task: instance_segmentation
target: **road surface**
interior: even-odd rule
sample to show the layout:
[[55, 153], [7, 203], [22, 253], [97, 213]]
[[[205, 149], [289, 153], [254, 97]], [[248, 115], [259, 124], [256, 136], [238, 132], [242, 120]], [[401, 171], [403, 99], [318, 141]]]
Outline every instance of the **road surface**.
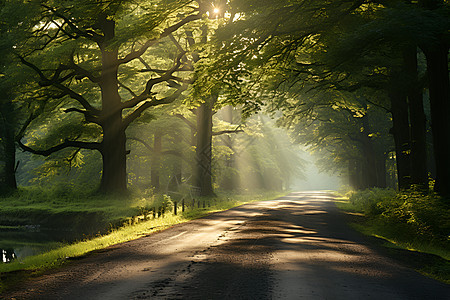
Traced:
[[21, 289], [7, 294], [3, 298], [30, 299], [386, 299], [450, 299], [450, 286], [425, 277], [383, 256], [367, 243], [367, 239], [345, 225], [344, 216], [334, 205], [332, 195], [322, 192], [299, 192], [274, 200], [249, 204], [176, 226], [162, 232], [96, 252], [27, 282]]

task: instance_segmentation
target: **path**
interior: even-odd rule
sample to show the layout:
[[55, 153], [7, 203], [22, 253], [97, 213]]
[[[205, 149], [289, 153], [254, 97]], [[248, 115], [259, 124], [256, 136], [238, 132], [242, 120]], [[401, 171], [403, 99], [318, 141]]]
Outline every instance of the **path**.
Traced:
[[331, 194], [319, 192], [299, 192], [271, 201], [264, 201], [246, 205], [176, 226], [159, 233], [97, 252], [29, 282], [20, 291], [7, 295], [7, 298], [28, 299], [387, 299], [450, 299], [450, 286], [429, 279], [379, 254], [366, 243], [366, 238], [347, 227], [343, 221], [343, 215], [335, 208]]

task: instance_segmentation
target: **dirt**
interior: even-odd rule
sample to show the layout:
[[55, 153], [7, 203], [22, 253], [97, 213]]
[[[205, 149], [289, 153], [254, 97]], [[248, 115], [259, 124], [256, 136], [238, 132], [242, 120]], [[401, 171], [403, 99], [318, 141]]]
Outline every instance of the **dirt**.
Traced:
[[345, 216], [335, 208], [331, 194], [319, 192], [300, 192], [270, 201], [264, 201], [246, 205], [173, 227], [167, 230], [133, 241], [98, 251], [80, 259], [72, 261], [63, 267], [27, 281], [21, 288], [2, 295], [3, 299], [229, 299], [435, 299], [450, 299], [450, 286], [425, 277], [395, 261], [385, 256], [368, 239], [348, 227], [344, 222]]

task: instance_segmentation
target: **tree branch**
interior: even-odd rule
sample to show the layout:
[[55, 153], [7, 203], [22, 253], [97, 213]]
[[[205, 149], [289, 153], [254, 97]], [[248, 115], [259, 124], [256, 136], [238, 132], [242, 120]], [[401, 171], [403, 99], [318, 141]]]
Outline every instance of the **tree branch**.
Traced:
[[128, 87], [119, 81], [118, 82], [119, 86], [123, 88], [129, 92], [133, 97], [137, 97], [136, 93], [133, 92], [133, 90], [130, 90], [132, 89]]
[[142, 105], [137, 108], [132, 112], [125, 117], [123, 121], [123, 126], [126, 128], [132, 122], [136, 119], [141, 116], [141, 115], [147, 108], [160, 105], [172, 103], [174, 101], [188, 88], [188, 84], [186, 83], [177, 90], [171, 95], [163, 98], [161, 99], [155, 99], [148, 101], [144, 102]]
[[71, 55], [70, 61], [70, 66], [67, 66], [67, 68], [74, 70], [77, 75], [77, 79], [80, 80], [84, 78], [88, 78], [91, 82], [95, 83], [99, 83], [100, 82], [100, 78], [95, 76], [92, 72], [87, 70], [76, 64], [73, 58], [73, 55]]
[[77, 148], [95, 150], [101, 150], [101, 143], [93, 142], [88, 142], [74, 141], [66, 140], [61, 144], [57, 145], [45, 150], [37, 150], [25, 145], [19, 140], [18, 139], [18, 144], [23, 151], [25, 151], [38, 155], [44, 156], [48, 156], [56, 152], [66, 148], [72, 148], [70, 147]]
[[[148, 143], [143, 140], [139, 138], [131, 137], [127, 137], [128, 140], [132, 140], [140, 143], [148, 150], [153, 153], [154, 153], [154, 149]], [[184, 159], [187, 161], [186, 157], [185, 159], [184, 157], [180, 151], [174, 150], [165, 150], [160, 152], [161, 155], [172, 155], [183, 158]]]
[[[64, 21], [74, 32], [76, 34], [83, 37], [87, 38], [96, 42], [100, 42], [103, 38], [102, 36], [91, 30], [84, 31], [82, 30], [77, 26], [69, 19], [61, 13], [57, 12], [55, 8], [49, 6], [41, 3], [42, 7], [43, 7], [50, 11], [56, 16], [64, 20]], [[73, 36], [68, 33], [64, 31], [65, 34], [72, 38], [76, 38], [76, 36]]]
[[[186, 52], [180, 44], [174, 37], [172, 33], [170, 33], [169, 36], [170, 39], [181, 53], [186, 53]], [[183, 62], [187, 62], [188, 60], [185, 54], [182, 59], [183, 59]]]
[[43, 72], [34, 64], [24, 59], [25, 58], [18, 54], [16, 54], [22, 63], [32, 69], [37, 73], [41, 80], [40, 85], [43, 86], [52, 86], [58, 89], [71, 98], [79, 102], [86, 110], [90, 115], [90, 118], [95, 118], [95, 115], [99, 115], [100, 111], [89, 104], [89, 102], [81, 95], [77, 93], [68, 87], [62, 84], [60, 81], [59, 75], [64, 67], [60, 66], [56, 71], [52, 79], [47, 78]]
[[170, 35], [184, 25], [188, 23], [202, 18], [202, 11], [197, 14], [188, 16], [177, 23], [167, 28], [161, 33], [159, 37], [152, 39], [148, 40], [140, 49], [132, 52], [127, 55], [123, 58], [118, 60], [118, 64], [125, 64], [131, 61], [140, 57], [146, 52], [148, 48], [159, 42], [159, 40]]
[[85, 120], [96, 124], [101, 125], [100, 123], [100, 119], [96, 117], [92, 116], [92, 114], [86, 110], [81, 109], [77, 108], [69, 108], [64, 110], [64, 113], [77, 112], [82, 114], [85, 116]]
[[192, 122], [187, 119], [187, 118], [180, 114], [175, 114], [175, 116], [179, 118], [185, 122], [190, 128], [196, 130], [197, 128], [197, 126]]
[[148, 143], [143, 140], [139, 138], [133, 137], [127, 137], [127, 140], [131, 140], [136, 141], [144, 145], [150, 152], [154, 152], [153, 146], [152, 148]]
[[139, 104], [139, 103], [148, 99], [152, 96], [151, 91], [154, 85], [173, 79], [178, 79], [175, 77], [173, 77], [173, 73], [179, 70], [181, 63], [181, 58], [185, 53], [180, 53], [176, 59], [174, 66], [159, 77], [154, 79], [151, 79], [147, 81], [145, 90], [139, 95], [135, 97], [128, 101], [122, 103], [122, 109], [130, 108], [134, 107]]
[[224, 134], [232, 134], [234, 133], [245, 132], [241, 129], [237, 129], [233, 130], [224, 130], [217, 132], [213, 132], [212, 135], [215, 136], [221, 135]]

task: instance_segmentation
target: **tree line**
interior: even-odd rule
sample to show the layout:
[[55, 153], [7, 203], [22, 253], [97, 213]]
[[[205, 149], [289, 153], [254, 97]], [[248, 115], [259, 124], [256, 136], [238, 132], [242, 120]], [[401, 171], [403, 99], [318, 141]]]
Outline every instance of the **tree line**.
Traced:
[[[228, 110], [233, 106], [247, 119], [256, 112], [263, 110], [277, 118], [278, 125], [288, 128], [292, 138], [319, 153], [325, 167], [347, 176], [350, 184], [356, 188], [396, 186], [404, 190], [412, 185], [428, 190], [430, 177], [435, 180], [434, 190], [444, 196], [450, 196], [450, 123], [445, 119], [450, 112], [448, 64], [449, 36], [449, 8], [447, 0], [403, 1], [310, 1], [302, 0], [258, 1], [254, 0], [202, 1], [174, 0], [118, 1], [72, 0], [68, 1], [3, 1], [0, 7], [2, 16], [0, 26], [1, 43], [0, 79], [2, 128], [1, 132], [4, 167], [2, 183], [5, 190], [14, 189], [17, 168], [16, 147], [41, 156], [52, 156], [62, 152], [67, 161], [74, 162], [81, 159], [84, 149], [100, 152], [102, 162], [100, 188], [101, 192], [123, 192], [127, 190], [127, 157], [135, 155], [129, 148], [130, 142], [148, 150], [153, 187], [159, 188], [159, 174], [165, 153], [173, 158], [170, 178], [181, 182], [181, 164], [191, 154], [193, 158], [191, 183], [204, 195], [213, 195], [215, 180], [228, 187], [236, 176], [235, 157], [239, 153], [232, 141], [245, 131]], [[280, 150], [268, 146], [280, 182], [295, 174], [291, 164], [279, 160]], [[220, 171], [229, 175], [217, 180], [213, 177], [214, 138], [227, 147]], [[139, 127], [150, 128], [151, 139], [140, 138]], [[183, 124], [183, 131], [169, 127], [177, 123]], [[171, 149], [162, 149], [165, 139], [170, 141]], [[259, 165], [260, 172], [247, 173], [257, 177], [264, 173]], [[270, 176], [269, 182], [274, 186], [281, 186]], [[219, 122], [227, 125], [217, 129]], [[294, 155], [292, 160], [301, 165]]]
[[[149, 186], [157, 190], [161, 189], [160, 174], [166, 156], [170, 156], [169, 184], [182, 183], [182, 173], [201, 195], [213, 195], [213, 181], [229, 181], [238, 174], [232, 174], [235, 152], [241, 145], [234, 143], [232, 135], [245, 132], [232, 118], [237, 118], [229, 108], [223, 125], [213, 127], [213, 117], [221, 108], [231, 104], [228, 100], [220, 97], [220, 88], [214, 94], [190, 96], [188, 91], [195, 79], [195, 65], [209, 56], [212, 50], [206, 48], [209, 38], [218, 22], [212, 4], [199, 1], [97, 1], [6, 1], [2, 3], [3, 37], [2, 87], [9, 91], [2, 99], [2, 115], [8, 118], [2, 132], [4, 166], [2, 184], [5, 191], [16, 189], [17, 168], [16, 147], [33, 154], [53, 158], [40, 167], [40, 178], [54, 172], [56, 158], [70, 166], [87, 168], [87, 161], [101, 174], [99, 191], [103, 193], [124, 193], [131, 178], [139, 181], [139, 175], [131, 174], [127, 168], [127, 157], [132, 157], [141, 163], [130, 162], [135, 168], [150, 167], [151, 181]], [[226, 136], [218, 144], [228, 144], [227, 164], [216, 169], [224, 179], [213, 178], [213, 137]], [[241, 156], [257, 147], [275, 160], [277, 153], [262, 145], [258, 138], [250, 138], [250, 143], [239, 150]], [[260, 184], [267, 187], [281, 187], [281, 179], [291, 175], [291, 170], [282, 175], [277, 166], [270, 171], [279, 175], [279, 184]], [[249, 172], [265, 177], [260, 158]], [[99, 168], [91, 158], [90, 149], [99, 153], [102, 164]], [[237, 184], [222, 184], [231, 188]]]
[[434, 184], [434, 190], [444, 196], [449, 196], [450, 177], [448, 152], [450, 132], [447, 117], [450, 111], [448, 61], [449, 39], [449, 7], [446, 1], [278, 1], [231, 1], [234, 21], [218, 30], [217, 38], [223, 44], [220, 60], [226, 69], [214, 74], [218, 81], [232, 81], [239, 76], [252, 85], [232, 85], [231, 94], [235, 97], [248, 97], [247, 109], [257, 111], [263, 107], [274, 112], [282, 110], [283, 114], [279, 120], [280, 125], [290, 128], [294, 138], [321, 153], [330, 154], [324, 160], [329, 167], [348, 177], [351, 185], [356, 188], [396, 186], [403, 190], [414, 186], [422, 190], [428, 190], [430, 178]]

